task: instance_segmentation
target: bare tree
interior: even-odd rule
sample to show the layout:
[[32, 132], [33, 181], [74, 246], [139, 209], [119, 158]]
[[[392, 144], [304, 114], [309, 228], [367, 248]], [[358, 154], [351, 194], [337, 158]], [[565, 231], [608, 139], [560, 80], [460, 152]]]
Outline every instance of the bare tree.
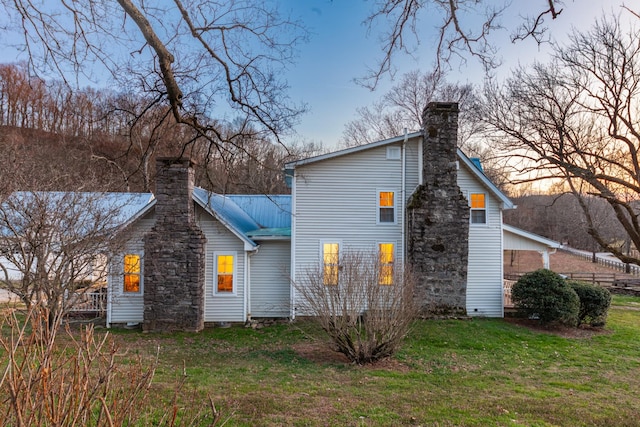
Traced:
[[[375, 31], [379, 28], [388, 28], [381, 36], [382, 56], [378, 63], [359, 81], [366, 86], [374, 89], [383, 75], [387, 73], [394, 74], [393, 59], [399, 52], [412, 53], [416, 48], [421, 35], [420, 26], [430, 20], [422, 18], [437, 16], [442, 19], [437, 29], [435, 62], [437, 70], [441, 70], [455, 58], [465, 61], [466, 56], [475, 57], [488, 70], [499, 65], [496, 49], [489, 38], [491, 34], [502, 27], [499, 21], [507, 9], [518, 6], [505, 2], [502, 6], [491, 0], [430, 0], [426, 1], [408, 0], [383, 0], [375, 3], [373, 10], [365, 21], [370, 31]], [[539, 43], [547, 40], [545, 18], [555, 19], [561, 14], [563, 1], [557, 0], [545, 0], [536, 14], [524, 17], [517, 27], [511, 30], [511, 40], [516, 41], [531, 37]]]
[[[179, 147], [183, 151], [191, 143], [201, 139], [214, 146], [233, 144], [221, 129], [223, 118], [240, 116], [250, 124], [252, 130], [268, 135], [278, 142], [282, 133], [288, 131], [305, 107], [291, 103], [286, 93], [287, 85], [281, 79], [280, 70], [292, 61], [297, 44], [307, 36], [300, 23], [280, 14], [272, 4], [254, 0], [234, 0], [223, 2], [173, 0], [159, 4], [132, 0], [71, 2], [60, 1], [41, 3], [24, 0], [0, 0], [0, 5], [19, 34], [23, 36], [22, 47], [29, 53], [29, 69], [46, 73], [52, 71], [69, 83], [82, 74], [93, 77], [92, 72], [106, 71], [121, 89], [144, 96], [149, 102], [144, 111], [158, 105], [164, 106], [177, 124], [190, 128], [193, 135]], [[209, 120], [216, 115], [220, 120]]]
[[294, 284], [296, 291], [300, 296], [300, 314], [313, 316], [339, 351], [355, 363], [369, 363], [394, 354], [409, 330], [411, 324], [418, 314], [418, 309], [413, 297], [414, 281], [408, 269], [392, 263], [381, 254], [352, 251], [336, 256], [340, 258], [320, 266], [309, 268], [300, 282]]
[[505, 169], [495, 151], [481, 139], [484, 123], [479, 116], [478, 95], [473, 85], [448, 83], [443, 73], [435, 71], [423, 73], [415, 70], [403, 75], [399, 83], [372, 105], [357, 109], [358, 118], [346, 124], [341, 142], [344, 147], [356, 146], [401, 135], [406, 131], [411, 132], [422, 128], [422, 112], [429, 102], [445, 100], [460, 103], [460, 117], [458, 135], [458, 146], [470, 157], [479, 158], [485, 174], [497, 185], [502, 188], [506, 186], [508, 179]]
[[117, 228], [123, 221], [123, 214], [129, 201], [123, 196], [113, 197], [98, 193], [66, 192], [16, 192], [5, 198], [0, 205], [0, 285], [18, 296], [28, 309], [35, 307], [48, 313], [49, 328], [55, 329], [65, 314], [79, 301], [81, 293], [87, 291], [92, 284], [104, 282], [106, 278], [108, 256], [116, 251], [118, 242], [114, 235]]
[[455, 101], [460, 104], [461, 114], [459, 137], [459, 145], [463, 146], [478, 130], [479, 121], [475, 114], [477, 99], [476, 93], [473, 86], [469, 84], [454, 84], [447, 82], [446, 77], [442, 73], [435, 71], [422, 73], [418, 70], [414, 70], [403, 75], [400, 81], [370, 107], [362, 107], [357, 110], [358, 118], [346, 124], [342, 140], [343, 146], [355, 146], [404, 134], [405, 129], [410, 132], [422, 128], [422, 113], [428, 103], [437, 100]]
[[519, 174], [519, 181], [561, 180], [576, 197], [584, 213], [588, 232], [602, 248], [613, 253], [624, 262], [640, 264], [640, 259], [628, 256], [606, 238], [588, 201], [591, 196], [602, 198], [611, 206], [616, 220], [636, 247], [640, 246], [639, 198], [640, 194], [640, 127], [637, 120], [640, 108], [640, 35], [634, 28], [622, 29], [617, 18], [602, 18], [589, 32], [575, 32], [567, 46], [555, 46], [555, 59], [549, 64], [536, 64], [530, 69], [518, 68], [503, 86], [491, 85], [487, 87], [484, 114], [493, 130], [496, 144], [505, 150], [515, 171]]

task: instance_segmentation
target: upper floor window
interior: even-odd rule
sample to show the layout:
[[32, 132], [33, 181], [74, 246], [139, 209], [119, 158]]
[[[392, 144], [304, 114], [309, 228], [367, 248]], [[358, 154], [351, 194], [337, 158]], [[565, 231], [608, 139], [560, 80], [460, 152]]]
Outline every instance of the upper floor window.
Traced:
[[387, 147], [386, 152], [386, 159], [389, 160], [400, 160], [401, 158], [401, 148], [399, 147], [393, 146], [391, 147]]
[[141, 257], [137, 254], [126, 254], [124, 257], [124, 274], [123, 289], [124, 293], [139, 293], [141, 289], [141, 283], [142, 279], [141, 272]]
[[486, 224], [487, 220], [486, 215], [486, 195], [483, 193], [470, 193], [470, 206], [471, 210], [470, 215], [472, 224]]
[[339, 271], [339, 243], [322, 243], [323, 269], [323, 285], [332, 286], [338, 285]]
[[392, 285], [394, 277], [394, 243], [379, 243], [379, 259], [380, 267], [378, 279], [378, 285]]
[[235, 262], [235, 254], [215, 254], [216, 264], [216, 294], [230, 294], [235, 292], [234, 284]]
[[378, 191], [378, 223], [395, 223], [395, 191]]

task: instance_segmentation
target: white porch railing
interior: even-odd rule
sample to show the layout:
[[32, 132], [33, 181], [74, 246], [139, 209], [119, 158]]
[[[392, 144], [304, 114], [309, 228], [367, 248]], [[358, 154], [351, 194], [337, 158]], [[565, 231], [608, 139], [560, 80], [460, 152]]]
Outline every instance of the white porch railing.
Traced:
[[80, 293], [75, 293], [70, 296], [67, 296], [67, 302], [70, 298], [74, 299], [72, 306], [69, 311], [73, 313], [94, 313], [100, 315], [104, 314], [106, 312], [107, 302], [107, 297], [106, 288], [103, 288]]
[[505, 308], [510, 308], [514, 307], [513, 302], [511, 296], [511, 292], [513, 285], [517, 282], [514, 280], [504, 280], [503, 283], [503, 303]]

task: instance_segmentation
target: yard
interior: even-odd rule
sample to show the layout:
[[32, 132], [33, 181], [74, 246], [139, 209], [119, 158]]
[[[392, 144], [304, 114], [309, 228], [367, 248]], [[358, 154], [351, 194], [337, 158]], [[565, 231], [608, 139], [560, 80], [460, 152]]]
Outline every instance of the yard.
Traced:
[[[304, 321], [277, 324], [258, 329], [239, 327], [205, 329], [202, 333], [144, 334], [136, 330], [112, 330], [109, 335], [117, 347], [118, 360], [123, 368], [137, 356], [149, 365], [159, 349], [159, 364], [150, 390], [139, 407], [143, 416], [140, 425], [157, 425], [176, 392], [178, 382], [184, 381], [177, 404], [179, 425], [208, 425], [209, 397], [229, 426], [635, 426], [640, 416], [640, 298], [615, 296], [606, 328], [602, 329], [545, 329], [509, 319], [418, 320], [398, 355], [370, 366], [353, 365], [327, 347], [313, 324]], [[117, 378], [126, 384], [133, 379], [122, 373]], [[70, 344], [69, 338], [60, 333], [61, 345]], [[105, 331], [99, 328], [95, 334], [102, 335]]]
[[640, 412], [640, 298], [616, 297], [605, 330], [581, 330], [577, 332], [535, 330], [500, 319], [418, 321], [398, 356], [372, 366], [355, 366], [345, 362], [340, 355], [327, 350], [314, 336], [313, 326], [304, 322], [276, 325], [257, 330], [241, 327], [208, 329], [198, 334], [144, 334], [134, 331], [116, 331], [111, 336], [128, 357], [137, 354], [150, 358], [160, 347], [160, 364], [144, 411], [153, 412], [159, 402], [170, 400], [175, 385], [185, 372], [186, 383], [181, 393], [184, 408], [198, 408], [206, 412], [210, 395], [229, 426], [296, 426], [371, 426], [386, 425], [459, 426], [598, 426], [637, 426]]

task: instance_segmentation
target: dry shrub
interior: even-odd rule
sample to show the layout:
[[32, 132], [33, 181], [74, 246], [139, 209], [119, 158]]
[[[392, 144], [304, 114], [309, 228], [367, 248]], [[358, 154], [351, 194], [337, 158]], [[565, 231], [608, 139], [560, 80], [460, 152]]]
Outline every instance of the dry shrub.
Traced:
[[[411, 323], [416, 317], [418, 310], [413, 298], [414, 280], [408, 268], [395, 265], [391, 271], [382, 266], [376, 253], [348, 252], [340, 255], [338, 266], [338, 283], [333, 285], [325, 285], [323, 266], [308, 269], [301, 280], [294, 285], [298, 295], [298, 309], [301, 314], [312, 316], [326, 333], [337, 349], [355, 363], [369, 363], [394, 354], [409, 330]], [[379, 284], [386, 282], [391, 284]]]
[[[147, 393], [153, 379], [158, 361], [158, 354], [150, 361], [145, 361], [140, 357], [128, 357], [121, 353], [108, 334], [99, 336], [91, 326], [84, 327], [79, 334], [66, 330], [68, 337], [64, 345], [57, 345], [57, 330], [47, 327], [48, 314], [34, 309], [28, 312], [25, 319], [19, 319], [15, 313], [4, 318], [0, 325], [0, 350], [3, 372], [0, 382], [0, 425], [22, 426], [110, 426], [135, 425], [143, 420], [145, 408], [154, 408], [159, 419], [156, 425], [177, 426], [178, 409], [177, 398], [180, 386], [176, 390], [174, 398], [166, 408], [145, 404]], [[211, 401], [212, 416], [208, 417], [209, 425], [215, 425], [220, 416]], [[183, 425], [195, 425], [190, 422], [183, 417]]]

